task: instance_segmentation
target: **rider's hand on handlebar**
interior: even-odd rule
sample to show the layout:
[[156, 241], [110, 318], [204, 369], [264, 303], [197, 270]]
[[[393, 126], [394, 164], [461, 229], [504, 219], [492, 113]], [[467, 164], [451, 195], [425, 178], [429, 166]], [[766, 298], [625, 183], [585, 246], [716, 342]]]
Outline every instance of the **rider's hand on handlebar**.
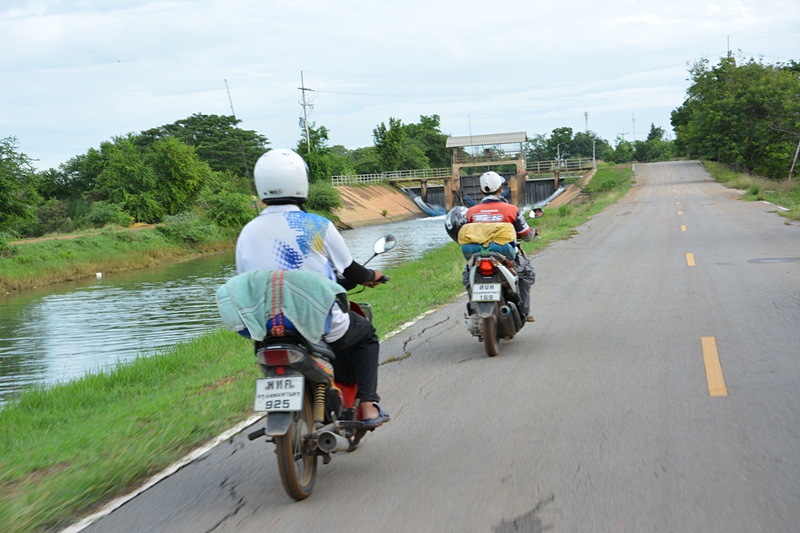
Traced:
[[362, 284], [368, 287], [373, 288], [379, 284], [384, 282], [388, 280], [388, 277], [385, 277], [381, 270], [374, 270], [374, 275], [372, 281], [366, 282]]

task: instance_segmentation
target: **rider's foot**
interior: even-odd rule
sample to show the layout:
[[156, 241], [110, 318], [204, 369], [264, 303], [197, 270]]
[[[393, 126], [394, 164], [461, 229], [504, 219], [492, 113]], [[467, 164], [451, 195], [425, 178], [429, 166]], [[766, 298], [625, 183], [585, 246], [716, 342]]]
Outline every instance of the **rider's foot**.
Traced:
[[525, 318], [525, 322], [535, 322], [536, 320], [534, 316], [532, 315], [527, 315]]
[[384, 423], [390, 420], [389, 414], [383, 411], [376, 403], [370, 402], [361, 402], [361, 418], [367, 428], [375, 429]]

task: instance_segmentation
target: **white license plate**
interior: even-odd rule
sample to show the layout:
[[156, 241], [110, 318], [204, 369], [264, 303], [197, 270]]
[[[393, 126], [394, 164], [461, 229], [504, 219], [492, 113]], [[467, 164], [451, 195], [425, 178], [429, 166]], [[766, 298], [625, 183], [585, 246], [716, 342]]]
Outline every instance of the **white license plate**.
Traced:
[[501, 301], [501, 283], [480, 283], [482, 284], [477, 284], [473, 287], [472, 296], [473, 301]]
[[254, 411], [258, 412], [295, 411], [301, 410], [303, 397], [304, 385], [304, 379], [301, 375], [296, 377], [270, 378], [257, 379], [256, 384], [256, 391], [254, 405]]

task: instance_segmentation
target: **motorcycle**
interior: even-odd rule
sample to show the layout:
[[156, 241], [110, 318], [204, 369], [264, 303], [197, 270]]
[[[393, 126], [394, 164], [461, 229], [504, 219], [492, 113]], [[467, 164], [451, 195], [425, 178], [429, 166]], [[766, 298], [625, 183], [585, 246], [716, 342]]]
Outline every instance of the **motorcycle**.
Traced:
[[[337, 382], [331, 362], [335, 357], [331, 347], [322, 340], [314, 342], [304, 338], [296, 331], [287, 328], [282, 337], [268, 337], [256, 343], [256, 354], [259, 367], [265, 378], [257, 380], [253, 411], [267, 413], [265, 424], [247, 436], [250, 441], [264, 437], [275, 445], [280, 477], [285, 491], [292, 498], [300, 502], [311, 495], [314, 486], [319, 458], [327, 465], [334, 453], [354, 450], [369, 430], [361, 420], [356, 384]], [[373, 256], [365, 264], [378, 255], [394, 248], [396, 240], [391, 234], [375, 240]], [[351, 309], [372, 321], [372, 313], [369, 304], [350, 302]], [[384, 275], [380, 282], [389, 282], [389, 277]]]
[[471, 334], [483, 342], [486, 353], [490, 358], [499, 354], [499, 339], [511, 340], [525, 325], [525, 321], [520, 312], [520, 300], [518, 279], [513, 258], [517, 254], [524, 254], [522, 248], [515, 244], [499, 245], [490, 242], [487, 246], [466, 244], [462, 246], [462, 251], [468, 259], [469, 291], [469, 312], [466, 318], [467, 327]]

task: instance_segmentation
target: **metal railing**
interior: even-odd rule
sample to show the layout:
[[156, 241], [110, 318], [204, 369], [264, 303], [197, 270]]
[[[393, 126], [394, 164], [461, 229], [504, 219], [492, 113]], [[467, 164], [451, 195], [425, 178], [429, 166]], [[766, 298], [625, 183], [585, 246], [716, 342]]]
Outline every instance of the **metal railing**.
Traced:
[[404, 170], [385, 172], [377, 174], [342, 175], [332, 176], [332, 186], [380, 183], [395, 180], [434, 179], [450, 178], [452, 175], [452, 168], [438, 168], [434, 169], [426, 169]]
[[575, 159], [566, 159], [546, 161], [541, 161], [527, 162], [526, 167], [526, 171], [534, 173], [548, 173], [558, 171], [574, 171], [593, 168], [594, 163], [592, 158], [577, 158]]
[[[341, 175], [332, 176], [331, 180], [332, 186], [354, 185], [365, 184], [382, 183], [394, 180], [403, 180], [412, 181], [416, 179], [447, 179], [452, 177], [452, 168], [436, 168], [432, 169], [400, 170], [375, 174]], [[551, 173], [557, 171], [575, 171], [593, 168], [593, 160], [589, 158], [578, 158], [547, 161], [526, 162], [526, 170], [531, 173]]]

